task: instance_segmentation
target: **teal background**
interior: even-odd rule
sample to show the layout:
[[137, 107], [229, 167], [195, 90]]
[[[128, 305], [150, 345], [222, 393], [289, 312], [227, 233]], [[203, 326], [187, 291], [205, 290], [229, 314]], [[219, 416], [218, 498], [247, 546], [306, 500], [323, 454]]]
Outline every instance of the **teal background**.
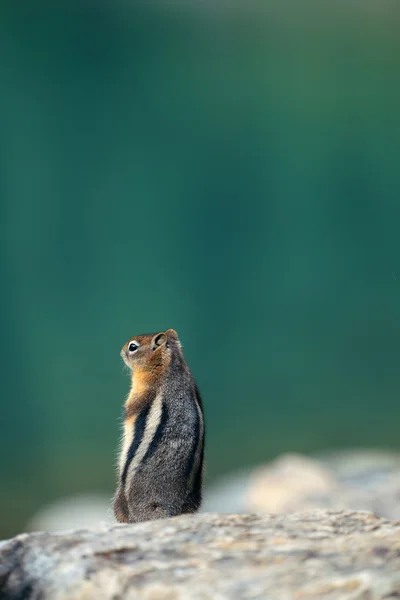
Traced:
[[312, 452], [328, 448], [366, 446], [399, 448], [400, 268], [399, 144], [400, 140], [400, 9], [397, 2], [335, 3], [276, 2], [261, 7], [212, 5], [202, 2], [148, 7], [108, 2], [60, 5], [2, 3], [0, 10], [0, 170], [2, 282], [0, 300], [1, 344], [0, 538], [18, 533], [38, 507], [57, 498], [85, 491], [113, 492], [121, 409], [129, 384], [119, 356], [120, 347], [131, 335], [173, 327], [180, 333], [185, 355], [203, 394], [206, 413], [208, 482], [228, 471], [265, 461], [285, 451]]

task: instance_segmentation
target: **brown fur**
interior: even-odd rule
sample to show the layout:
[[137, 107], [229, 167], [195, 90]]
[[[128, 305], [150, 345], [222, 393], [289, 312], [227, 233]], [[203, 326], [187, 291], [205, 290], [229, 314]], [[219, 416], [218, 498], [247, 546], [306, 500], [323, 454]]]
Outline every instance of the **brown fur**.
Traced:
[[[151, 344], [154, 334], [147, 334], [130, 338], [123, 347], [121, 351], [121, 355], [125, 363], [132, 369], [131, 382], [131, 389], [125, 404], [125, 417], [127, 421], [134, 415], [138, 414], [145, 404], [151, 402], [151, 391], [157, 389], [160, 379], [168, 367], [169, 361], [168, 355], [161, 347], [151, 353]], [[133, 341], [137, 341], [140, 345], [141, 354], [134, 358], [130, 358], [128, 354], [129, 344]], [[177, 333], [173, 330], [169, 330], [170, 332]]]

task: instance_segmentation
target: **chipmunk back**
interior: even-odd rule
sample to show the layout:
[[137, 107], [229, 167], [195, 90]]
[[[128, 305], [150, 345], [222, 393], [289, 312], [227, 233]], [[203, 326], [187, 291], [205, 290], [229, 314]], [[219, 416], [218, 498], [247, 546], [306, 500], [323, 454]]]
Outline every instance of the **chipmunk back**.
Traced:
[[119, 474], [117, 491], [114, 500], [114, 513], [119, 522], [136, 522], [179, 515], [185, 513], [198, 511], [201, 501], [204, 448], [204, 423], [202, 401], [197, 387], [183, 356], [177, 333], [170, 329], [161, 333], [140, 335], [130, 339], [122, 348], [121, 355], [124, 361], [132, 370], [131, 390], [125, 403], [124, 430], [119, 461]]

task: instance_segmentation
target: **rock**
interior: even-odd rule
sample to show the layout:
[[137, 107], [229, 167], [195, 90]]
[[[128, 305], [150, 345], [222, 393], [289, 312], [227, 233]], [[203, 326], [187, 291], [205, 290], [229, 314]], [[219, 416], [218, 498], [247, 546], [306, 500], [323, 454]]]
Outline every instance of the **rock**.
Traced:
[[[314, 458], [293, 454], [287, 454], [262, 467], [238, 471], [225, 475], [212, 485], [206, 487], [201, 512], [241, 513], [256, 512], [272, 512], [280, 514], [315, 508], [325, 508], [338, 509], [345, 508], [369, 510], [392, 520], [400, 519], [400, 454], [375, 450], [353, 450], [324, 454]], [[67, 529], [85, 528], [115, 522], [112, 507], [112, 489], [109, 494], [94, 493], [62, 498], [43, 507], [31, 517], [25, 527], [25, 531], [43, 531], [54, 532]]]
[[400, 524], [388, 521], [366, 512], [314, 510], [309, 512], [284, 516], [274, 515], [229, 515], [211, 514], [191, 515], [133, 525], [113, 525], [91, 530], [79, 530], [61, 534], [38, 533], [21, 535], [0, 544], [0, 597], [4, 600], [118, 600], [188, 600], [262, 599], [275, 600], [394, 600], [400, 597]]
[[293, 512], [293, 504], [301, 503], [303, 509], [312, 508], [312, 501], [314, 497], [324, 495], [332, 495], [338, 487], [339, 483], [334, 475], [319, 462], [304, 456], [288, 454], [281, 457], [268, 466], [255, 470], [251, 478], [245, 502], [250, 512], [267, 512], [282, 513]]
[[200, 511], [205, 512], [236, 513], [246, 512], [245, 506], [248, 490], [253, 473], [253, 469], [248, 469], [234, 472], [223, 476], [212, 485], [205, 488], [203, 501]]
[[[391, 452], [358, 450], [320, 455], [316, 458], [292, 454], [284, 455], [272, 462], [251, 472], [234, 473], [218, 482], [205, 492], [205, 510], [225, 512], [230, 509], [239, 512], [272, 512], [280, 514], [308, 510], [313, 508], [367, 510], [374, 512], [380, 516], [393, 520], [400, 519], [400, 454]], [[228, 498], [230, 507], [226, 509], [222, 506]]]
[[101, 524], [112, 523], [116, 521], [113, 514], [111, 496], [107, 496], [102, 494], [82, 494], [74, 496], [61, 498], [49, 504], [44, 506], [34, 515], [30, 519], [26, 526], [26, 531], [39, 531], [56, 532], [62, 530], [94, 527]]

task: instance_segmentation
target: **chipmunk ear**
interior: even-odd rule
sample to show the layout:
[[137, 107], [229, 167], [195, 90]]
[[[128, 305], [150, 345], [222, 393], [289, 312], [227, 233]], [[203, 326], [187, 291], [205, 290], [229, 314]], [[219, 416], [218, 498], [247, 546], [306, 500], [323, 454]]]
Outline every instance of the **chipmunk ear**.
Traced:
[[172, 338], [176, 340], [178, 340], [178, 336], [177, 332], [173, 329], [169, 329], [165, 332], [168, 336], [168, 337]]
[[167, 335], [166, 337], [165, 333], [158, 333], [153, 337], [151, 345], [152, 350], [155, 350], [156, 348], [161, 346], [166, 343], [167, 339]]

